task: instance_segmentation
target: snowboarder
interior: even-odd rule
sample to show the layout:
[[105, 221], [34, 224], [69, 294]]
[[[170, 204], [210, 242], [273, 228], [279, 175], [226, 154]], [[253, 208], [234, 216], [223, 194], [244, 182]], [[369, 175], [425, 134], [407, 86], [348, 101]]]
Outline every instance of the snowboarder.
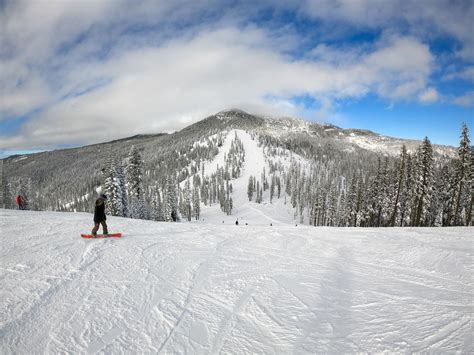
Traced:
[[97, 236], [97, 232], [99, 228], [101, 224], [103, 229], [103, 234], [108, 234], [108, 230], [106, 222], [105, 205], [105, 201], [107, 200], [107, 196], [105, 194], [101, 194], [95, 203], [94, 218], [94, 227], [92, 230], [92, 236], [95, 237]]
[[24, 203], [23, 199], [21, 195], [17, 195], [16, 200], [17, 206], [18, 204], [18, 209], [20, 210], [24, 210]]

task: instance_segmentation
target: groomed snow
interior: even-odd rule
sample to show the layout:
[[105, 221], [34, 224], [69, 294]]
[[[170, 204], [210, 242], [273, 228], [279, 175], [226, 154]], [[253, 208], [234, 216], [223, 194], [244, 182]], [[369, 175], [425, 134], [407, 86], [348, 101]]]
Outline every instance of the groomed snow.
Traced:
[[0, 210], [1, 263], [0, 350], [1, 354], [64, 353], [277, 353], [330, 353], [335, 354], [361, 352], [473, 352], [473, 228], [425, 229], [345, 229], [284, 225], [274, 226], [216, 225], [200, 223], [160, 223], [109, 217], [110, 230], [124, 232], [123, 239], [84, 240], [78, 233], [90, 231], [92, 215], [84, 213], [60, 213]]

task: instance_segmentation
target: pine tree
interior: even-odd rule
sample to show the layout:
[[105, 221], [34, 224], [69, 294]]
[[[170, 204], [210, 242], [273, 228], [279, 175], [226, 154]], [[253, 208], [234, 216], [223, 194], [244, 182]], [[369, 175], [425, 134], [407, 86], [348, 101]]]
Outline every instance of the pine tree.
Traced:
[[278, 176], [276, 180], [277, 188], [277, 198], [280, 199], [281, 193], [281, 185], [280, 176]]
[[249, 179], [247, 193], [250, 202], [251, 201], [252, 201], [254, 190], [254, 184], [252, 176], [250, 176]]
[[454, 225], [460, 225], [464, 224], [461, 217], [460, 213], [462, 208], [462, 200], [464, 189], [469, 183], [469, 176], [471, 165], [471, 152], [470, 145], [469, 132], [467, 127], [464, 123], [461, 135], [461, 139], [460, 144], [458, 150], [458, 160], [456, 166], [456, 179], [455, 196], [454, 213], [452, 219]]
[[337, 217], [336, 215], [337, 211], [337, 204], [336, 185], [332, 183], [329, 191], [328, 202], [328, 209], [326, 225], [329, 226], [335, 226]]
[[192, 205], [191, 198], [192, 200], [190, 184], [189, 178], [188, 180], [186, 180], [184, 189], [183, 194], [184, 194], [183, 198], [184, 208], [184, 214], [189, 222], [192, 218]]
[[436, 196], [433, 202], [433, 213], [436, 218], [435, 225], [438, 226], [445, 226], [449, 224], [448, 219], [452, 210], [452, 202], [453, 190], [454, 186], [452, 182], [453, 175], [449, 165], [444, 165], [439, 174], [439, 178], [437, 179]]
[[113, 216], [123, 216], [123, 211], [124, 209], [122, 204], [123, 198], [123, 194], [122, 187], [119, 180], [118, 167], [118, 163], [113, 159], [111, 158], [106, 161], [108, 165], [102, 169], [104, 181], [102, 185], [102, 192], [107, 195], [108, 199], [108, 203], [106, 204], [108, 213]]
[[[470, 193], [470, 202], [468, 202], [468, 206], [466, 216], [466, 225], [468, 226], [472, 226], [474, 217], [472, 211], [474, 203], [474, 148], [471, 147], [470, 153], [470, 157], [469, 178], [468, 177], [469, 186], [468, 190]], [[469, 200], [469, 195], [468, 198]]]
[[274, 194], [275, 192], [275, 176], [273, 175], [271, 180], [270, 189], [270, 203], [272, 203]]
[[426, 136], [419, 151], [417, 184], [416, 195], [416, 203], [415, 218], [413, 222], [413, 226], [420, 226], [427, 225], [429, 217], [428, 214], [432, 201], [434, 181], [433, 176], [433, 152], [431, 143]]
[[126, 185], [126, 176], [124, 167], [121, 161], [118, 161], [115, 166], [115, 169], [116, 177], [118, 181], [119, 188], [121, 192], [121, 202], [122, 210], [120, 216], [127, 217], [129, 217], [129, 212], [128, 193]]
[[354, 178], [352, 178], [347, 196], [346, 211], [346, 215], [345, 219], [348, 226], [355, 226], [356, 224], [357, 212], [357, 179], [355, 173], [353, 177]]
[[200, 219], [200, 201], [199, 190], [196, 186], [193, 191], [193, 210], [195, 219], [198, 220]]
[[142, 180], [142, 159], [138, 149], [133, 145], [129, 154], [128, 160], [127, 171], [127, 181], [129, 189], [130, 197], [131, 217], [134, 218], [142, 219], [146, 218], [146, 214], [144, 199], [144, 194]]
[[160, 194], [159, 190], [155, 187], [151, 203], [152, 209], [152, 219], [156, 221], [162, 221], [161, 216], [162, 218], [162, 203]]
[[24, 209], [28, 210], [33, 209], [32, 187], [31, 180], [30, 178], [23, 178], [21, 179], [20, 180], [20, 195], [22, 195], [23, 199]]
[[337, 207], [336, 219], [335, 226], [345, 226], [346, 224], [345, 216], [346, 202], [346, 194], [344, 190], [342, 190], [340, 194], [339, 201]]
[[168, 176], [166, 180], [166, 191], [164, 205], [164, 220], [168, 222], [176, 222], [178, 219], [178, 209], [177, 194], [175, 180], [173, 176]]
[[406, 162], [407, 156], [406, 145], [402, 145], [401, 151], [399, 159], [396, 166], [396, 172], [395, 193], [395, 200], [393, 206], [393, 211], [390, 218], [389, 226], [395, 226], [401, 196], [403, 192], [404, 181], [406, 173]]

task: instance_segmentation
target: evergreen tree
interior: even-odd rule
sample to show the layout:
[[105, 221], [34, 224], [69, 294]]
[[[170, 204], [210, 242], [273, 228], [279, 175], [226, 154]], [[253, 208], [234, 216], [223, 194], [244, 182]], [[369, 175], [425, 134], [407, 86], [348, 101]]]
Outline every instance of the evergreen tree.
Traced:
[[474, 217], [472, 212], [474, 204], [474, 148], [472, 147], [471, 146], [470, 153], [470, 159], [469, 176], [468, 180], [469, 184], [469, 188], [467, 189], [470, 193], [470, 203], [469, 200], [469, 193], [468, 196], [468, 206], [466, 216], [466, 225], [468, 226], [472, 226]]
[[166, 191], [164, 205], [164, 220], [168, 222], [176, 222], [178, 219], [178, 209], [177, 194], [175, 180], [173, 176], [168, 176], [166, 180]]
[[121, 202], [122, 210], [120, 216], [127, 217], [129, 217], [129, 212], [128, 193], [126, 185], [126, 176], [124, 167], [121, 161], [118, 161], [115, 166], [115, 170], [116, 178], [118, 181], [119, 189], [121, 192]]
[[186, 220], [191, 221], [192, 217], [192, 203], [191, 198], [192, 200], [190, 184], [189, 178], [188, 180], [186, 180], [183, 194], [184, 194], [183, 202], [184, 204], [184, 216], [188, 219]]
[[151, 204], [152, 208], [152, 219], [156, 221], [163, 221], [163, 216], [162, 203], [161, 196], [159, 190], [155, 188], [153, 195]]
[[252, 176], [249, 177], [247, 193], [250, 202], [251, 201], [252, 201], [254, 190], [254, 184]]
[[[454, 212], [451, 218], [454, 225], [460, 225], [464, 224], [461, 216], [461, 212], [463, 205], [462, 197], [465, 195], [465, 189], [469, 184], [469, 177], [471, 165], [471, 154], [469, 134], [468, 127], [464, 123], [461, 135], [461, 139], [458, 151], [458, 160], [456, 165], [455, 196]], [[470, 194], [469, 194], [468, 200], [471, 198]]]
[[428, 213], [430, 209], [432, 201], [434, 181], [433, 176], [433, 152], [431, 143], [426, 136], [418, 153], [418, 170], [416, 192], [416, 203], [415, 218], [413, 222], [413, 226], [423, 226], [429, 224], [429, 217]]
[[395, 200], [393, 206], [393, 211], [390, 218], [390, 226], [395, 226], [397, 218], [401, 196], [403, 193], [404, 182], [406, 173], [406, 162], [407, 156], [406, 145], [402, 145], [401, 151], [399, 159], [396, 165], [396, 169], [395, 196]]
[[199, 190], [196, 186], [193, 191], [193, 210], [195, 219], [198, 220], [200, 219], [200, 201]]
[[278, 176], [276, 180], [277, 188], [277, 198], [280, 199], [281, 193], [281, 185], [280, 176]]
[[357, 213], [357, 179], [355, 173], [353, 177], [354, 178], [352, 178], [347, 196], [346, 211], [346, 215], [345, 219], [348, 226], [354, 226], [356, 225]]
[[122, 191], [122, 187], [119, 180], [117, 162], [110, 158], [107, 162], [109, 165], [102, 170], [103, 174], [104, 181], [102, 187], [102, 192], [107, 195], [108, 199], [108, 203], [106, 204], [108, 213], [113, 216], [123, 216], [123, 197], [124, 191]]
[[142, 219], [146, 218], [147, 211], [145, 210], [144, 195], [142, 180], [142, 159], [139, 150], [134, 146], [132, 146], [128, 159], [127, 172], [127, 182], [129, 189], [130, 197], [131, 217], [134, 218]]
[[271, 180], [270, 189], [270, 203], [272, 203], [274, 194], [275, 192], [275, 176], [273, 175]]

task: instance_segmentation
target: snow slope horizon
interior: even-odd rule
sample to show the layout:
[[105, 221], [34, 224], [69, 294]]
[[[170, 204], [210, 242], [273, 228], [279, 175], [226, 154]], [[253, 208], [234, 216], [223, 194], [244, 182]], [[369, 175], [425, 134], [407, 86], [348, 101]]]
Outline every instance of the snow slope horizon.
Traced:
[[124, 232], [123, 239], [84, 240], [78, 234], [91, 228], [92, 214], [0, 210], [0, 277], [2, 281], [2, 302], [0, 306], [0, 353], [117, 353], [121, 352], [140, 353], [320, 353], [391, 352], [473, 352], [473, 254], [472, 227], [436, 228], [344, 228], [293, 226], [245, 226], [186, 223], [164, 223], [113, 217], [108, 219], [111, 232]]

